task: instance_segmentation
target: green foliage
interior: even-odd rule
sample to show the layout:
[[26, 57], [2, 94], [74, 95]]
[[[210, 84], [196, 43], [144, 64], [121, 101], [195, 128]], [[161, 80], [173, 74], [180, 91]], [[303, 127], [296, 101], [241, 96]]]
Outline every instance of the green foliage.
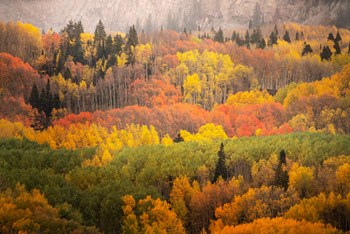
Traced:
[[222, 29], [220, 27], [217, 33], [216, 31], [216, 33], [214, 37], [214, 41], [216, 41], [220, 43], [223, 43], [224, 42], [224, 38]]

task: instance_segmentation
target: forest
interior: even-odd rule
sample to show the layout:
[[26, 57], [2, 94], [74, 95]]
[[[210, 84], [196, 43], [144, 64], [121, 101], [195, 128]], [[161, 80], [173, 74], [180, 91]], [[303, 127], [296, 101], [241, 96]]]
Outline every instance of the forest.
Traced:
[[350, 30], [327, 26], [312, 26], [293, 23], [261, 24], [252, 21], [246, 30], [231, 30], [214, 27], [210, 30], [170, 30], [162, 27], [153, 31], [139, 31], [131, 25], [127, 33], [106, 31], [100, 19], [94, 33], [86, 32], [81, 21], [69, 21], [60, 32], [44, 31], [28, 23], [16, 22], [0, 22], [0, 233], [258, 233], [304, 233], [350, 233]]

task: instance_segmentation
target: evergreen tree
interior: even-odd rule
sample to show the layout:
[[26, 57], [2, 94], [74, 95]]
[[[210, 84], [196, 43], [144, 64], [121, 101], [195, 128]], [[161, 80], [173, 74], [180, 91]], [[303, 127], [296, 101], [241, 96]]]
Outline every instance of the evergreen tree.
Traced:
[[299, 33], [298, 31], [297, 31], [295, 36], [295, 40], [298, 41], [300, 40], [299, 36], [300, 38]]
[[253, 17], [251, 23], [252, 23], [252, 27], [257, 27], [261, 26], [262, 22], [262, 14], [261, 10], [260, 5], [259, 3], [256, 3], [255, 6], [253, 13]]
[[341, 38], [340, 34], [338, 30], [335, 40], [335, 41], [340, 42], [338, 41], [342, 41], [342, 36]]
[[277, 39], [278, 41], [277, 35], [275, 31], [274, 31], [272, 32], [271, 33], [269, 37], [268, 44], [271, 48], [273, 45], [277, 45], [278, 44]]
[[138, 43], [138, 36], [134, 25], [131, 27], [130, 27], [127, 41], [126, 46], [126, 51], [128, 62], [128, 64], [134, 65], [136, 60], [135, 61], [134, 49]]
[[248, 29], [251, 30], [253, 26], [252, 23], [251, 19], [250, 21], [249, 19]]
[[246, 30], [245, 39], [245, 44], [248, 49], [250, 49], [250, 35], [248, 30]]
[[72, 74], [70, 68], [67, 67], [64, 71], [63, 77], [67, 80], [67, 79], [71, 79], [72, 78]]
[[350, 54], [350, 43], [349, 41], [348, 54]]
[[310, 53], [313, 53], [313, 51], [309, 43], [308, 45], [306, 42], [304, 42], [304, 46], [302, 52], [302, 56], [304, 56]]
[[62, 31], [66, 33], [69, 39], [69, 40], [73, 41], [76, 36], [76, 24], [71, 20], [70, 20]]
[[333, 47], [335, 50], [335, 54], [339, 55], [340, 53], [341, 55], [341, 49], [339, 45], [339, 41], [337, 40], [334, 41], [334, 46]]
[[328, 35], [327, 40], [329, 40], [334, 41], [335, 39], [333, 34], [332, 33], [328, 33], [330, 34]]
[[96, 45], [97, 43], [102, 44], [102, 43], [105, 39], [106, 35], [105, 28], [101, 20], [100, 19], [96, 27], [94, 35], [94, 41]]
[[288, 188], [289, 178], [287, 170], [285, 169], [286, 163], [286, 155], [284, 150], [283, 149], [280, 153], [279, 158], [279, 163], [275, 171], [275, 180], [274, 185], [277, 186], [282, 187], [285, 189], [287, 189]]
[[237, 35], [235, 31], [233, 31], [231, 38], [232, 41], [235, 41], [237, 37]]
[[75, 36], [76, 38], [80, 37], [83, 32], [84, 34], [84, 29], [81, 21], [78, 21], [78, 23], [76, 23], [75, 28]]
[[262, 39], [262, 35], [261, 30], [258, 26], [258, 28], [253, 30], [253, 32], [251, 36], [251, 42], [252, 44], [256, 44], [260, 42], [259, 41]]
[[215, 183], [220, 176], [225, 180], [226, 180], [228, 176], [227, 175], [227, 167], [225, 163], [226, 159], [226, 157], [224, 151], [224, 147], [223, 143], [221, 143], [219, 152], [218, 153], [218, 162], [217, 160], [214, 176], [212, 183]]
[[115, 46], [114, 48], [113, 43], [112, 36], [110, 35], [108, 35], [106, 40], [104, 54], [105, 58], [108, 58], [108, 56], [116, 53]]
[[323, 60], [327, 60], [329, 61], [331, 59], [332, 55], [332, 53], [329, 47], [328, 46], [324, 46], [326, 47], [323, 47], [323, 49], [320, 55], [322, 62]]
[[138, 42], [138, 37], [137, 32], [134, 25], [131, 27], [130, 27], [126, 46], [129, 47], [131, 46], [136, 47], [137, 44], [138, 46], [139, 40]]
[[257, 44], [257, 48], [261, 49], [265, 49], [266, 47], [266, 43], [264, 38], [262, 38]]
[[30, 105], [34, 108], [40, 109], [38, 108], [39, 106], [39, 91], [36, 84], [34, 83], [32, 87], [30, 96], [28, 101]]
[[117, 34], [114, 38], [114, 48], [115, 48], [114, 50], [117, 55], [120, 55], [123, 50], [124, 41], [123, 40], [122, 36], [118, 34], [118, 36]]
[[53, 98], [52, 96], [50, 83], [50, 79], [47, 79], [47, 83], [45, 92], [46, 93], [41, 95], [45, 95], [45, 97], [42, 101], [43, 105], [43, 110], [45, 114], [47, 117], [51, 117], [52, 109], [53, 108], [52, 105]]
[[73, 58], [74, 62], [84, 63], [85, 62], [84, 57], [84, 51], [82, 46], [82, 42], [80, 36], [78, 38], [77, 37], [74, 45], [73, 48]]
[[290, 38], [289, 33], [286, 29], [284, 36], [283, 35], [283, 40], [284, 40], [289, 43], [291, 43], [291, 39]]
[[274, 31], [277, 38], [278, 38], [278, 36], [279, 34], [277, 25], [274, 26]]
[[173, 140], [174, 144], [175, 143], [183, 142], [184, 140], [180, 134], [179, 132], [177, 135]]
[[224, 41], [223, 30], [222, 32], [221, 26], [218, 31], [218, 33], [217, 31], [214, 37], [214, 41], [216, 41], [220, 43], [223, 43]]

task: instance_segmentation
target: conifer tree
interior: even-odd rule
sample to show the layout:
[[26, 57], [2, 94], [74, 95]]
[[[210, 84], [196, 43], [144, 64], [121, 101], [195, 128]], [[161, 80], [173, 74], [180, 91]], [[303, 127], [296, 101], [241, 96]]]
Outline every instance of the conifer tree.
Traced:
[[341, 38], [340, 34], [338, 30], [336, 37], [335, 36], [335, 41], [340, 42], [338, 41], [342, 41], [342, 36]]
[[275, 180], [274, 185], [277, 186], [282, 187], [285, 189], [289, 188], [288, 187], [289, 178], [288, 173], [284, 167], [286, 166], [286, 155], [284, 150], [283, 149], [280, 153], [279, 158], [279, 163], [276, 169], [275, 174]]
[[275, 31], [274, 31], [272, 32], [271, 33], [269, 37], [268, 44], [271, 48], [273, 45], [277, 45], [278, 44], [277, 39], [278, 41], [277, 35]]
[[323, 60], [327, 60], [329, 61], [331, 59], [332, 55], [332, 53], [329, 47], [328, 46], [324, 46], [326, 47], [323, 47], [323, 49], [320, 55], [322, 62]]
[[96, 27], [94, 35], [94, 39], [95, 43], [99, 43], [101, 44], [105, 39], [106, 35], [105, 28], [101, 20], [100, 19]]
[[330, 34], [328, 35], [327, 40], [329, 40], [334, 41], [335, 39], [333, 34], [332, 33], [328, 33]]
[[248, 49], [250, 48], [250, 35], [248, 30], [247, 29], [245, 36], [245, 44]]
[[36, 84], [34, 83], [32, 87], [30, 96], [28, 101], [30, 105], [34, 108], [40, 109], [38, 108], [39, 106], [39, 92]]
[[123, 49], [123, 46], [124, 42], [122, 36], [118, 34], [118, 36], [117, 34], [114, 38], [113, 47], [114, 45], [114, 50], [117, 55], [120, 55]]
[[217, 31], [214, 37], [214, 41], [216, 41], [220, 43], [223, 43], [224, 41], [223, 30], [222, 32], [221, 26], [218, 31], [218, 33]]
[[173, 140], [174, 144], [175, 143], [183, 142], [184, 140], [179, 132], [177, 135]]
[[304, 56], [310, 53], [313, 53], [313, 51], [309, 43], [308, 45], [306, 42], [304, 42], [304, 46], [302, 52], [302, 56]]
[[260, 42], [259, 41], [263, 38], [262, 37], [261, 29], [259, 28], [255, 29], [254, 29], [252, 34], [251, 37], [251, 42], [252, 44], [256, 44]]
[[231, 38], [232, 41], [235, 41], [237, 37], [237, 35], [235, 31], [233, 31]]
[[257, 48], [261, 49], [265, 49], [266, 47], [266, 43], [264, 38], [263, 38], [258, 42], [257, 47]]
[[212, 182], [215, 183], [220, 176], [225, 180], [226, 180], [228, 176], [227, 175], [227, 167], [225, 162], [226, 160], [226, 156], [224, 152], [224, 147], [223, 143], [221, 143], [219, 152], [218, 153], [218, 161], [217, 161], [215, 170], [214, 177]]
[[297, 31], [295, 36], [295, 40], [298, 41], [299, 41], [300, 37], [299, 39], [300, 35], [299, 37], [299, 32]]
[[335, 50], [335, 54], [339, 55], [340, 53], [341, 55], [341, 49], [339, 43], [339, 41], [337, 40], [334, 41], [334, 46], [333, 47]]
[[134, 25], [131, 27], [130, 27], [128, 36], [126, 46], [126, 52], [127, 56], [128, 64], [134, 65], [135, 64], [135, 60], [134, 49], [139, 42], [138, 40], [138, 36]]
[[256, 3], [255, 6], [253, 13], [253, 16], [252, 21], [250, 21], [252, 25], [252, 27], [257, 27], [261, 26], [262, 22], [262, 14], [261, 9], [259, 3]]
[[284, 36], [283, 35], [283, 40], [284, 40], [289, 43], [291, 43], [291, 39], [290, 38], [289, 33], [286, 29]]

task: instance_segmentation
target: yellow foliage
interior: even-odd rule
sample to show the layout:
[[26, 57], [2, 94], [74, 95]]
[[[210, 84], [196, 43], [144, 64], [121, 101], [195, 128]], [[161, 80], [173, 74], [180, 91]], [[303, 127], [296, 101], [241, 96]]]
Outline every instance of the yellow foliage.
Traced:
[[251, 90], [253, 91], [239, 92], [237, 93], [229, 96], [226, 103], [228, 105], [248, 105], [255, 104], [270, 103], [274, 101], [273, 97], [271, 95], [270, 96], [266, 90], [262, 91], [256, 90]]
[[204, 143], [217, 140], [224, 140], [228, 138], [228, 137], [223, 129], [221, 125], [215, 125], [212, 123], [208, 123], [208, 124], [201, 126], [196, 134], [192, 134], [184, 130], [180, 131], [180, 134], [182, 138], [183, 138], [185, 142], [196, 141], [194, 142]]
[[226, 226], [211, 233], [226, 234], [252, 234], [259, 233], [270, 234], [283, 233], [292, 234], [296, 233], [301, 234], [318, 234], [337, 233], [337, 229], [325, 224], [319, 223], [312, 223], [304, 221], [296, 221], [292, 219], [285, 219], [280, 217], [272, 219], [268, 218], [256, 219], [253, 223], [244, 224], [236, 226]]
[[350, 193], [350, 163], [345, 163], [337, 169], [336, 174], [336, 181], [339, 187], [340, 193], [344, 195]]
[[167, 146], [174, 144], [173, 143], [173, 141], [171, 137], [167, 134], [162, 138], [161, 144]]
[[308, 196], [310, 196], [312, 189], [313, 191], [314, 173], [314, 169], [308, 167], [300, 166], [296, 163], [294, 163], [289, 173], [289, 187], [294, 188], [297, 192], [298, 190], [299, 194], [302, 198]]

